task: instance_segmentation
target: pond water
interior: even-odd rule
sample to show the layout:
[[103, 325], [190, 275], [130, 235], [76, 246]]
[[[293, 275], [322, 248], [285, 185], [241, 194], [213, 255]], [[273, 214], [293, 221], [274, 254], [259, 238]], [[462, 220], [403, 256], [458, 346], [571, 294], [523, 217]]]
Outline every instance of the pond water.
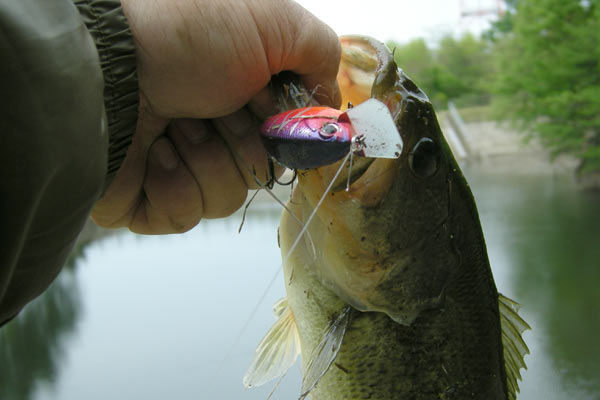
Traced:
[[[250, 210], [242, 234], [237, 234], [240, 214], [224, 220], [205, 221], [185, 235], [154, 237], [122, 233], [91, 243], [45, 294], [0, 332], [0, 400], [190, 399], [267, 399], [273, 384], [246, 391], [241, 380], [259, 341], [274, 321], [270, 306], [285, 293], [280, 274], [252, 318], [248, 319], [281, 264], [276, 234], [280, 211], [277, 207], [258, 204]], [[600, 195], [574, 191], [570, 184], [550, 177], [492, 175], [466, 169], [467, 174], [476, 198], [498, 290], [523, 304], [521, 314], [534, 329], [524, 334], [532, 354], [525, 358], [530, 369], [524, 372], [519, 400], [600, 399], [600, 312]], [[277, 389], [272, 399], [296, 399], [300, 388], [300, 368], [294, 367]]]

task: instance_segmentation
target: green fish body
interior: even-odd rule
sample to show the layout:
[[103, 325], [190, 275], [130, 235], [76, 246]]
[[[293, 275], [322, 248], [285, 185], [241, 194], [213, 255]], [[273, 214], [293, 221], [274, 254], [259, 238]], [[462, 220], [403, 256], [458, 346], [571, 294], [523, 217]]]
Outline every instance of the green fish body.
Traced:
[[356, 159], [351, 169], [345, 165], [308, 226], [307, 231], [289, 257], [288, 252], [307, 220], [340, 167], [339, 163], [299, 173], [298, 184], [288, 205], [290, 212], [283, 212], [279, 230], [287, 297], [278, 307], [279, 319], [258, 348], [256, 357], [245, 379], [246, 386], [253, 386], [283, 373], [293, 362], [297, 353], [301, 353], [304, 378], [301, 398], [309, 395], [313, 400], [391, 399], [416, 400], [451, 399], [511, 400], [516, 398], [519, 369], [525, 366], [522, 356], [528, 352], [520, 333], [529, 326], [517, 315], [517, 304], [497, 293], [473, 196], [443, 136], [431, 104], [425, 96], [396, 65], [389, 50], [375, 40], [359, 37], [342, 38], [343, 56], [339, 77], [344, 100], [357, 104], [372, 96], [385, 103], [390, 110], [405, 147], [399, 159]]

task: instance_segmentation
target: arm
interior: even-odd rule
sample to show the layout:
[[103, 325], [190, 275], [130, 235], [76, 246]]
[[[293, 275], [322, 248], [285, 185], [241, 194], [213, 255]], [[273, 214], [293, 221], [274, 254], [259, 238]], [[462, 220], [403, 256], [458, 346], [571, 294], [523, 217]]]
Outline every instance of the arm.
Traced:
[[325, 100], [335, 106], [340, 100], [335, 81], [340, 55], [338, 39], [330, 29], [291, 0], [121, 0], [133, 34], [132, 38], [118, 0], [23, 0], [0, 5], [1, 90], [0, 207], [2, 246], [0, 257], [0, 325], [16, 315], [26, 303], [41, 293], [58, 273], [93, 205], [92, 217], [100, 225], [110, 227], [125, 226], [135, 232], [153, 234], [180, 232], [193, 228], [201, 218], [225, 217], [241, 206], [249, 188], [255, 187], [254, 179], [243, 165], [256, 166], [258, 176], [265, 176], [266, 154], [257, 137], [263, 110], [268, 109], [262, 90], [273, 75], [287, 69], [298, 73], [310, 89], [319, 86]]
[[73, 3], [63, 0], [21, 0], [17, 2], [3, 2], [1, 6], [0, 65], [1, 94], [0, 123], [1, 140], [0, 151], [0, 239], [0, 325], [15, 316], [25, 304], [41, 293], [57, 275], [102, 188], [106, 173], [107, 157], [107, 136], [103, 102], [103, 79], [95, 46]]
[[129, 26], [122, 9], [120, 0], [72, 0], [77, 7], [85, 24], [95, 43], [104, 77], [104, 96], [108, 125], [109, 141], [107, 174], [104, 187], [109, 185], [124, 159], [135, 129], [138, 115], [139, 97], [135, 47]]

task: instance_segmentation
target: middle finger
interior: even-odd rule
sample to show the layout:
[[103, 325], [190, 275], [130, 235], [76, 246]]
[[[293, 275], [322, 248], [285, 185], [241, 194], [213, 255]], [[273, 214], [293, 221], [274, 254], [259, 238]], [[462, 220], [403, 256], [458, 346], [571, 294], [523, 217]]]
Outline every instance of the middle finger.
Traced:
[[228, 216], [240, 208], [246, 198], [248, 189], [244, 179], [239, 171], [231, 153], [223, 140], [216, 132], [208, 121], [193, 119], [178, 119], [172, 121], [168, 129], [168, 134], [181, 158], [195, 178], [202, 194], [204, 218], [216, 218]]

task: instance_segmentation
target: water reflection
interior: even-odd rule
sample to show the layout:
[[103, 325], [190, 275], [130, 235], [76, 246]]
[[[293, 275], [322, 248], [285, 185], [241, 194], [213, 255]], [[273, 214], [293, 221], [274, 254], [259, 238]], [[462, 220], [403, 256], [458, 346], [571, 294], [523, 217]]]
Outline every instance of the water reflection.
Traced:
[[[534, 331], [529, 334], [533, 347], [544, 354], [533, 354], [525, 359], [534, 368], [547, 368], [561, 379], [559, 392], [532, 387], [533, 382], [552, 388], [558, 383], [548, 380], [544, 382], [528, 381], [528, 375], [540, 373], [534, 370], [524, 374], [524, 398], [552, 398], [596, 399], [600, 394], [600, 341], [596, 338], [600, 327], [600, 314], [597, 307], [600, 303], [598, 284], [600, 277], [600, 195], [596, 193], [582, 193], [575, 190], [570, 183], [546, 177], [510, 177], [478, 174], [474, 171], [467, 171], [478, 203], [493, 268], [507, 268], [510, 272], [510, 291], [524, 306], [523, 312], [532, 324]], [[545, 357], [552, 365], [539, 366], [535, 360]], [[495, 262], [498, 257], [505, 262]]]
[[73, 255], [64, 271], [44, 294], [26, 307], [20, 315], [0, 330], [0, 400], [30, 400], [36, 390], [42, 384], [50, 388], [60, 373], [65, 355], [68, 350], [71, 335], [75, 332], [81, 308], [81, 297], [77, 282], [77, 276], [73, 267], [76, 257]]
[[[246, 391], [240, 381], [259, 341], [274, 320], [269, 307], [283, 294], [283, 283], [278, 279], [238, 344], [232, 348], [238, 334], [281, 262], [275, 241], [280, 208], [259, 201], [251, 207], [241, 236], [237, 232], [242, 215], [223, 220], [205, 221], [186, 235], [151, 237], [126, 234], [89, 245], [85, 258], [79, 258], [77, 270], [64, 272], [52, 288], [0, 333], [1, 400], [162, 399], [172, 397], [182, 400], [203, 398], [265, 400], [272, 386]], [[525, 373], [519, 400], [599, 399], [600, 395], [600, 341], [596, 338], [600, 325], [600, 291], [596, 288], [600, 279], [600, 196], [576, 192], [566, 183], [547, 177], [519, 177], [488, 174], [466, 170], [479, 209], [495, 279], [499, 290], [523, 304], [523, 316], [534, 327], [525, 338], [533, 353], [526, 358], [530, 370]], [[299, 391], [299, 373], [296, 367], [276, 391], [273, 400], [295, 398]]]

